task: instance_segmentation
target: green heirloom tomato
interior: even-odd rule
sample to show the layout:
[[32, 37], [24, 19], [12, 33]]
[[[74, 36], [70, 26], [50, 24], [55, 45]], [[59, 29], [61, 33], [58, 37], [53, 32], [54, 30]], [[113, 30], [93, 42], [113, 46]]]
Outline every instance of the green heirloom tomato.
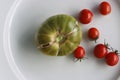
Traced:
[[56, 15], [49, 18], [44, 22], [38, 30], [35, 36], [35, 40], [37, 44], [37, 48], [45, 54], [53, 56], [62, 56], [72, 53], [77, 47], [79, 45], [82, 38], [82, 33], [80, 28], [80, 24], [76, 21], [76, 19], [71, 16], [64, 14], [59, 14], [61, 15]]

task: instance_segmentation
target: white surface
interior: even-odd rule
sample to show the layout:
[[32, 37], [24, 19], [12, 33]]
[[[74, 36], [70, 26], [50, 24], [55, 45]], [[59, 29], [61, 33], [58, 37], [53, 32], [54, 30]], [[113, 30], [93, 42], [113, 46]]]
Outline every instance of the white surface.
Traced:
[[[58, 0], [60, 1], [54, 0], [20, 0], [16, 3], [15, 3], [10, 11], [6, 21], [7, 21], [4, 28], [5, 33], [4, 34], [4, 49], [6, 53], [5, 53], [12, 70], [19, 79], [24, 80], [22, 79], [29, 80], [80, 80], [110, 80], [115, 80], [118, 78], [120, 71], [120, 63], [116, 66], [115, 67], [111, 67], [107, 66], [104, 62], [104, 60], [99, 60], [93, 57], [91, 49], [94, 47], [93, 42], [87, 41], [85, 35], [84, 36], [84, 40], [83, 40], [81, 45], [85, 47], [87, 55], [86, 56], [90, 59], [80, 62], [74, 63], [72, 60], [71, 56], [61, 57], [52, 57], [44, 55], [37, 50], [34, 43], [34, 34], [39, 25], [47, 18], [52, 15], [57, 14], [64, 13], [69, 14], [75, 16], [78, 14], [81, 9], [87, 8], [91, 9], [94, 13], [95, 14], [94, 19], [89, 25], [82, 25], [83, 33], [86, 34], [85, 33], [89, 28], [89, 27], [93, 26], [97, 27], [100, 31], [101, 32], [101, 36], [98, 42], [103, 42], [104, 38], [116, 49], [120, 50], [120, 44], [119, 42], [120, 38], [119, 33], [120, 35], [120, 26], [119, 28], [120, 22], [119, 24], [120, 16], [120, 5], [118, 4], [118, 0], [107, 0], [111, 3], [112, 7], [112, 13], [109, 15], [104, 17], [102, 16], [97, 12], [96, 13], [96, 8], [100, 2], [102, 0], [95, 0], [91, 1], [85, 0], [74, 0], [76, 1], [70, 0], [63, 0], [65, 1]], [[4, 70], [5, 69], [10, 70], [6, 61], [6, 68], [0, 69]], [[11, 76], [12, 74], [9, 76], [10, 75], [6, 75], [12, 79], [10, 80], [15, 80]], [[4, 60], [6, 59], [3, 53], [2, 55], [4, 56], [3, 58]], [[4, 78], [6, 79], [1, 79], [4, 80], [9, 80], [11, 79]], [[1, 27], [2, 29], [1, 30], [3, 31], [3, 27]], [[3, 51], [3, 47], [2, 50], [0, 51]], [[2, 40], [1, 43], [3, 43]], [[2, 62], [3, 64], [3, 59]]]
[[3, 38], [2, 40], [3, 36], [3, 30], [6, 17], [6, 15], [7, 15], [10, 8], [14, 1], [15, 0], [0, 0], [0, 38], [1, 36], [0, 41], [0, 80], [18, 80], [16, 76], [14, 74], [10, 67], [6, 58], [5, 55], [3, 48]]

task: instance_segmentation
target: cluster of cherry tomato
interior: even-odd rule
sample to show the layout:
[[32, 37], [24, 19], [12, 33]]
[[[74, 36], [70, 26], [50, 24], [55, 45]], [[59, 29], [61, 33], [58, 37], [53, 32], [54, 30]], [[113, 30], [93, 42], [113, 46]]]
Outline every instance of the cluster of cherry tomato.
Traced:
[[[114, 50], [108, 47], [108, 45], [104, 43], [105, 44], [97, 44], [94, 49], [94, 53], [95, 57], [100, 58], [105, 58], [106, 63], [110, 66], [113, 66], [117, 64], [119, 60], [119, 58], [118, 54], [119, 54], [117, 50]], [[111, 50], [110, 52], [108, 51]]]
[[[110, 66], [113, 66], [117, 64], [119, 60], [118, 52], [117, 50], [113, 50], [113, 48], [107, 46], [109, 45], [104, 42], [104, 44], [101, 43], [96, 45], [94, 48], [93, 53], [96, 58], [105, 58], [106, 63]], [[84, 24], [87, 24], [91, 22], [92, 21], [93, 15], [92, 11], [91, 11], [87, 9], [84, 9], [80, 11], [79, 16], [79, 21]], [[102, 2], [99, 6], [98, 11], [99, 9], [100, 14], [105, 15], [106, 15], [110, 14], [111, 10], [111, 5], [107, 2], [103, 1], [105, 2]], [[96, 28], [93, 27], [89, 29], [88, 32], [88, 38], [92, 40], [96, 40], [95, 41], [99, 38], [100, 34], [99, 30]], [[84, 58], [85, 56], [85, 50], [82, 46], [78, 46], [78, 47], [74, 52], [74, 57], [78, 60], [80, 60]], [[113, 51], [110, 51], [111, 50]]]
[[[84, 24], [87, 24], [91, 22], [93, 18], [94, 15], [93, 14], [91, 10], [87, 9], [84, 9], [80, 11], [79, 16], [80, 17], [78, 17], [80, 22]], [[100, 13], [100, 14], [105, 15], [106, 15], [110, 14], [111, 10], [111, 7], [109, 3], [104, 1], [105, 2], [103, 2], [99, 5], [98, 9]]]

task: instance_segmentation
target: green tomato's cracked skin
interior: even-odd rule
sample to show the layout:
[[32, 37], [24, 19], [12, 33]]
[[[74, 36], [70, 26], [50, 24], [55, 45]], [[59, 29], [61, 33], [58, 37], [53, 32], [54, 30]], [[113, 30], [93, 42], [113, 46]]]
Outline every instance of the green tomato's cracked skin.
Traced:
[[[41, 48], [37, 48], [45, 54], [53, 56], [62, 56], [67, 55], [73, 52], [77, 47], [79, 45], [82, 38], [82, 34], [79, 23], [71, 16], [64, 14], [59, 14], [61, 15], [56, 15], [49, 18], [43, 23], [37, 32], [36, 36], [35, 37], [36, 42], [38, 47], [43, 44], [44, 44], [48, 43], [53, 42], [52, 44], [47, 47]], [[72, 33], [71, 33], [74, 29], [78, 30], [76, 31]], [[69, 35], [66, 38], [66, 36], [68, 33]], [[64, 38], [64, 42], [63, 40]], [[69, 34], [70, 33], [72, 34]]]

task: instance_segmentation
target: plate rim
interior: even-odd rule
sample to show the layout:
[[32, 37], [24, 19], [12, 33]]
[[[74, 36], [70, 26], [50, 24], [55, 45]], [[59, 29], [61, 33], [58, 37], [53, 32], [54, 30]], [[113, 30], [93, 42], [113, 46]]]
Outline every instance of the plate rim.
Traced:
[[[16, 77], [20, 80], [26, 80], [22, 73], [21, 72], [18, 68], [16, 64], [12, 55], [12, 52], [11, 51], [9, 41], [10, 43], [9, 39], [10, 35], [8, 31], [9, 31], [12, 21], [14, 15], [17, 8], [21, 2], [23, 0], [17, 0], [13, 1], [13, 3], [9, 10], [5, 19], [5, 21], [3, 31], [3, 47], [6, 58], [9, 65], [12, 71]], [[9, 51], [9, 55], [8, 53]], [[7, 45], [9, 46], [6, 46]]]

